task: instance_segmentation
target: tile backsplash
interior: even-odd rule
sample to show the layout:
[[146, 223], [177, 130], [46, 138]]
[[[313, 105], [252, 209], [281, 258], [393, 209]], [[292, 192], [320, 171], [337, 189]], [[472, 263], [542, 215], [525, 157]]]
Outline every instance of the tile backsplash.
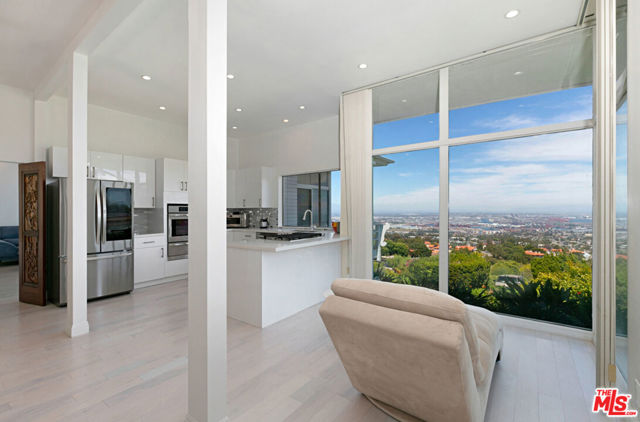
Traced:
[[163, 233], [164, 231], [164, 214], [162, 208], [151, 208], [147, 209], [139, 208], [134, 208], [134, 233], [140, 235], [144, 234]]
[[260, 222], [262, 218], [267, 218], [269, 222], [269, 228], [277, 227], [278, 212], [278, 208], [228, 208], [226, 212], [242, 212], [247, 213], [248, 217], [248, 223], [249, 227], [259, 227]]

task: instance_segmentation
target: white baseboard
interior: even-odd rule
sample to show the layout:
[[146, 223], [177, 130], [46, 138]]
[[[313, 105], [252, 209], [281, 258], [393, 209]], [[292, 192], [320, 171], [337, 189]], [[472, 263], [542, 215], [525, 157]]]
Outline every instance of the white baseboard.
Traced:
[[144, 281], [146, 282], [135, 283], [134, 290], [136, 289], [148, 287], [161, 284], [177, 281], [184, 280], [188, 278], [188, 274], [183, 274], [175, 276], [169, 277], [154, 280]]
[[529, 329], [550, 334], [554, 334], [577, 339], [594, 343], [594, 334], [592, 330], [571, 327], [544, 321], [539, 321], [521, 317], [516, 317], [502, 314], [498, 314], [504, 325], [520, 328]]

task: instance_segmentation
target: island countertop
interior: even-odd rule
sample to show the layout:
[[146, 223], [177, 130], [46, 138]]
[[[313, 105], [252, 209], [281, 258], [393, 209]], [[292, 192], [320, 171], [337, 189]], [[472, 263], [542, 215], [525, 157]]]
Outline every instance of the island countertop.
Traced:
[[337, 243], [348, 240], [348, 238], [337, 235], [332, 236], [325, 233], [323, 237], [292, 241], [283, 241], [259, 239], [255, 239], [255, 233], [259, 231], [274, 231], [273, 229], [269, 230], [252, 229], [248, 230], [240, 230], [228, 230], [227, 239], [227, 247], [230, 248], [251, 250], [267, 252], [280, 252], [292, 250], [319, 246]]

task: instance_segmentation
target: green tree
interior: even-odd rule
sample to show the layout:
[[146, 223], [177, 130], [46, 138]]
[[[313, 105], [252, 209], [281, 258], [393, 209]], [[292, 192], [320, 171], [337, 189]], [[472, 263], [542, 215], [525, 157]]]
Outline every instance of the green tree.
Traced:
[[381, 254], [384, 256], [392, 256], [396, 255], [405, 256], [409, 256], [409, 248], [406, 244], [392, 241], [388, 240], [386, 246], [382, 247]]
[[425, 244], [425, 240], [422, 238], [412, 238], [407, 241], [407, 245], [409, 249], [410, 256], [415, 257], [431, 257], [431, 250], [428, 249]]
[[410, 284], [433, 289], [438, 289], [439, 262], [437, 257], [431, 257], [427, 258], [419, 258], [414, 260], [409, 264], [407, 273]]

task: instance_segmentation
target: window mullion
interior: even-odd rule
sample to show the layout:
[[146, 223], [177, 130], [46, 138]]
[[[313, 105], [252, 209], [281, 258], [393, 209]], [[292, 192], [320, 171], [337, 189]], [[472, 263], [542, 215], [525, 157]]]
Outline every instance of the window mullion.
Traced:
[[[439, 149], [439, 224], [439, 290], [444, 293], [448, 293], [449, 256], [448, 252], [449, 248], [449, 232], [448, 234], [449, 222], [449, 147], [443, 144]], [[447, 142], [449, 133], [449, 68], [444, 68], [439, 70], [439, 142]]]

